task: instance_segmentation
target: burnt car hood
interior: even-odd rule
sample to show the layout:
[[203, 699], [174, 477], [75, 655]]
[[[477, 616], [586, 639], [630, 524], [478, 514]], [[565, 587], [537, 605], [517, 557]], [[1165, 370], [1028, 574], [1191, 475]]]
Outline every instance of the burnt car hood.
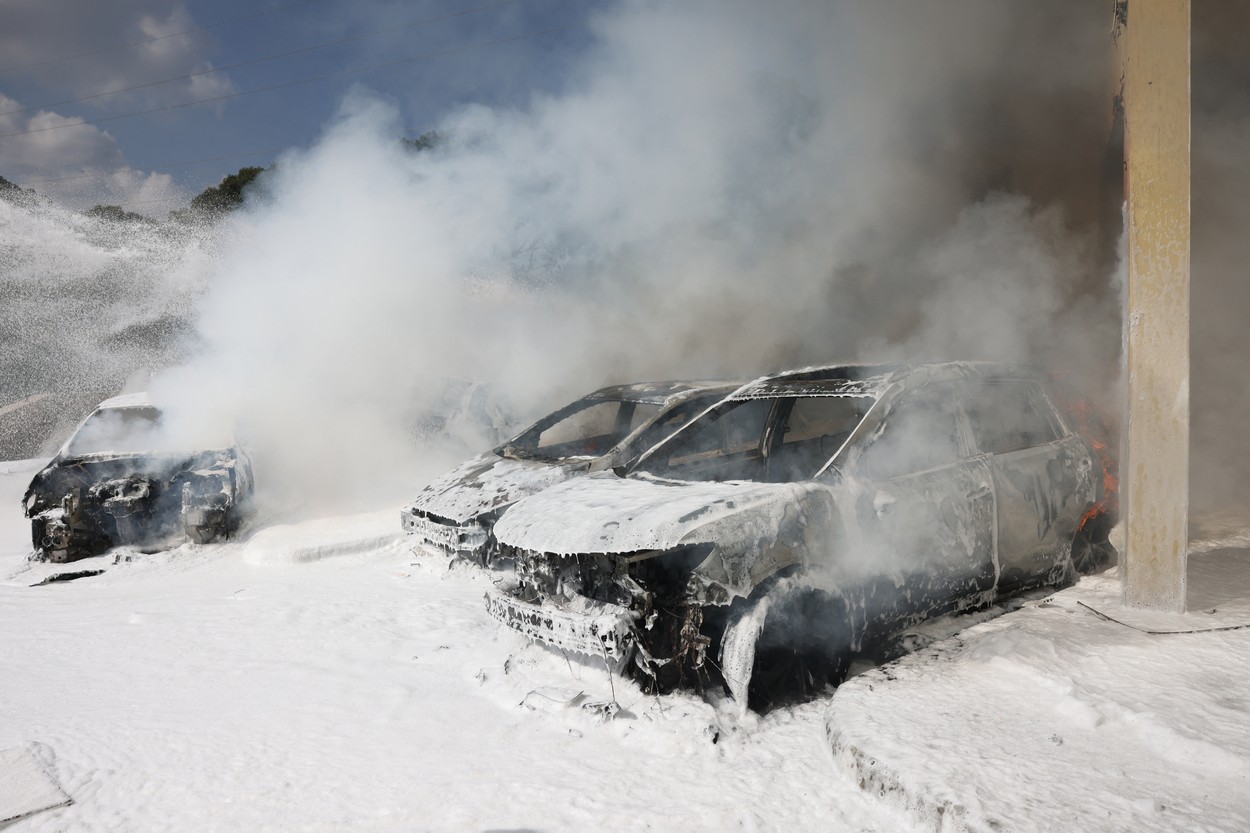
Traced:
[[559, 463], [505, 458], [492, 451], [477, 456], [436, 480], [420, 493], [408, 508], [457, 523], [461, 523], [508, 505], [567, 480], [587, 468], [588, 460], [576, 460]]
[[525, 550], [558, 554], [601, 553], [624, 553], [671, 549], [688, 544], [715, 543], [724, 533], [724, 524], [731, 523], [740, 528], [742, 536], [775, 537], [787, 510], [811, 491], [827, 488], [811, 483], [707, 482], [676, 481], [637, 475], [621, 478], [609, 472], [581, 477], [519, 502], [495, 525], [494, 532], [501, 544]]
[[234, 463], [232, 449], [179, 453], [109, 454], [97, 454], [72, 457], [57, 457], [35, 475], [27, 492], [27, 499], [32, 494], [42, 494], [49, 499], [57, 499], [71, 485], [85, 486], [113, 479], [129, 477], [142, 477], [154, 480], [168, 480], [186, 473], [221, 473]]

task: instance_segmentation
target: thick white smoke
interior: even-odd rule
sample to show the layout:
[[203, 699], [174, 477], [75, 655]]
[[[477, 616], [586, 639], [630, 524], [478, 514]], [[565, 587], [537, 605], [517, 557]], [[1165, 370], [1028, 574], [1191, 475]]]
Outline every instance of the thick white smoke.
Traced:
[[174, 259], [175, 276], [212, 252], [211, 289], [197, 304], [196, 357], [155, 383], [185, 420], [237, 424], [258, 452], [258, 480], [290, 503], [400, 501], [466, 451], [412, 443], [413, 421], [446, 408], [447, 378], [492, 382], [494, 395], [519, 417], [532, 417], [596, 386], [635, 379], [755, 375], [769, 369], [835, 360], [1005, 358], [1115, 368], [1120, 333], [1099, 181], [1112, 125], [1106, 48], [1110, 9], [1078, 0], [1038, 5], [965, 0], [943, 4], [628, 0], [594, 20], [595, 44], [559, 95], [541, 95], [511, 111], [467, 104], [437, 125], [448, 140], [438, 148], [413, 154], [396, 141], [406, 130], [395, 108], [361, 88], [310, 150], [288, 154], [258, 183], [246, 209]]
[[[162, 382], [162, 394], [185, 403], [185, 413], [240, 420], [270, 466], [269, 478], [296, 502], [355, 496], [399, 500], [451, 461], [409, 442], [404, 415], [435, 409], [444, 376], [492, 381], [514, 410], [528, 417], [599, 385], [635, 379], [753, 375], [778, 366], [856, 358], [1051, 358], [1056, 344], [1072, 352], [1110, 349], [1098, 360], [1112, 365], [1119, 336], [1113, 314], [1098, 322], [1105, 334], [1089, 339], [1087, 312], [1065, 333], [1073, 297], [1105, 277], [1093, 232], [1073, 234], [1063, 200], [1036, 206], [976, 152], [1000, 155], [1020, 123], [988, 108], [1023, 95], [1074, 97], [1110, 112], [1092, 56], [1071, 50], [1104, 34], [1106, 20], [1067, 3], [1064, 13], [1006, 11], [988, 0], [950, 4], [712, 3], [625, 2], [594, 24], [598, 43], [564, 93], [510, 112], [467, 105], [439, 125], [448, 142], [432, 151], [411, 153], [395, 140], [404, 130], [394, 109], [360, 89], [309, 152], [290, 154], [268, 175], [250, 209], [234, 221], [198, 326], [207, 346], [198, 359]], [[1034, 44], [1043, 23], [1062, 34], [1054, 44], [1070, 56], [1062, 71], [1035, 81], [1018, 63], [1042, 63], [1056, 54]], [[1095, 307], [1115, 309], [1112, 295], [1094, 293]], [[1082, 173], [1070, 159], [1055, 178]]]

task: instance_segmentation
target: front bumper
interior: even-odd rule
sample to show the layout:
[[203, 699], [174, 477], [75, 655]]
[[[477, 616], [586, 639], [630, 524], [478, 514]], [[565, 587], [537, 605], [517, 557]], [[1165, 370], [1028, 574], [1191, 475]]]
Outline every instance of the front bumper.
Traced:
[[444, 523], [408, 508], [401, 512], [401, 524], [405, 532], [413, 535], [423, 542], [450, 555], [480, 556], [485, 552], [488, 536], [486, 529], [475, 520], [460, 524]]
[[492, 589], [486, 592], [486, 609], [497, 620], [531, 639], [559, 649], [606, 660], [610, 664], [621, 664], [632, 655], [636, 646], [635, 625], [637, 614], [624, 607], [579, 596], [558, 605], [549, 599], [540, 603], [527, 602]]

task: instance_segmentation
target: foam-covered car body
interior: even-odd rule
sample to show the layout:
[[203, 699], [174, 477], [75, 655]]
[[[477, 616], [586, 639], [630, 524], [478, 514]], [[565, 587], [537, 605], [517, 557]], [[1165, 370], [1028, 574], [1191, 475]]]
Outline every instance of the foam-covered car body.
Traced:
[[431, 483], [401, 513], [401, 527], [423, 543], [445, 552], [485, 563], [491, 559], [490, 531], [501, 514], [515, 502], [583, 473], [605, 470], [631, 462], [656, 443], [736, 389], [739, 383], [711, 382], [661, 382], [612, 386], [597, 390], [545, 416], [510, 441], [473, 458]]
[[35, 475], [21, 503], [31, 523], [35, 558], [64, 563], [97, 554], [119, 544], [151, 550], [166, 548], [189, 540], [206, 544], [234, 533], [253, 489], [251, 461], [231, 436], [202, 434], [196, 439], [211, 439], [204, 447], [187, 442], [188, 434], [169, 423], [164, 412], [145, 393], [119, 396], [101, 403], [79, 426], [48, 465]]
[[1027, 368], [969, 363], [917, 366], [850, 366], [794, 372], [748, 384], [644, 455], [626, 476], [609, 472], [576, 479], [517, 503], [493, 529], [500, 549], [518, 564], [515, 583], [488, 594], [488, 607], [495, 617], [539, 642], [612, 661], [632, 657], [645, 678], [673, 683], [718, 676], [737, 698], [797, 657], [836, 676], [853, 650], [930, 616], [985, 604], [1000, 596], [1071, 577], [1071, 551], [1083, 519], [1102, 498], [1101, 466], [1086, 440], [1073, 430], [1047, 394], [1041, 378]]

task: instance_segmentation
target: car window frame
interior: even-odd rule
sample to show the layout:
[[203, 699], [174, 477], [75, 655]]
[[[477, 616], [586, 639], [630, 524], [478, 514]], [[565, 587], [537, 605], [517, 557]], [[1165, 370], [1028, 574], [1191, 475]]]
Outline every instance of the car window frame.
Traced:
[[[720, 404], [728, 397], [727, 393], [695, 393], [675, 401], [670, 401], [661, 405], [658, 412], [625, 437], [605, 456], [622, 459], [623, 464], [631, 466], [650, 450], [666, 442], [670, 438], [707, 412]], [[655, 425], [674, 412], [682, 409], [690, 409], [683, 421], [661, 437], [642, 442]]]
[[766, 459], [779, 452], [785, 441], [786, 425], [795, 406], [802, 399], [870, 399], [871, 403], [842, 443], [821, 464], [810, 477], [801, 480], [781, 482], [806, 482], [821, 479], [832, 468], [837, 467], [833, 464], [854, 440], [880, 403], [880, 397], [862, 393], [839, 393], [817, 394], [808, 392], [791, 396], [779, 396], [769, 417], [768, 432], [761, 447], [761, 452]]
[[[962, 464], [981, 456], [973, 440], [969, 423], [959, 391], [959, 380], [943, 380], [924, 383], [915, 387], [902, 389], [895, 397], [882, 397], [874, 408], [881, 407], [882, 411], [873, 425], [868, 430], [869, 436], [861, 442], [861, 438], [854, 435], [848, 439], [848, 443], [854, 441], [860, 446], [854, 457], [854, 469], [856, 476], [873, 483], [884, 483], [908, 477], [918, 476]], [[956, 423], [956, 436], [959, 447], [958, 457], [937, 465], [896, 474], [882, 478], [871, 476], [865, 469], [864, 458], [884, 434], [896, 409], [913, 397], [935, 389], [936, 388], [949, 388], [948, 401], [952, 405]], [[867, 424], [871, 413], [865, 417], [863, 425]]]
[[[965, 379], [960, 385], [960, 406], [964, 413], [967, 425], [968, 438], [979, 455], [995, 456], [1020, 453], [1047, 447], [1064, 440], [1068, 433], [1067, 427], [1039, 381], [1032, 379], [1016, 378]], [[982, 450], [978, 441], [972, 418], [968, 414], [968, 403], [975, 391], [976, 386], [987, 387], [998, 385], [1019, 385], [1028, 389], [1028, 401], [1038, 413], [1051, 430], [1052, 438], [1043, 442], [1024, 446], [1006, 451]]]

